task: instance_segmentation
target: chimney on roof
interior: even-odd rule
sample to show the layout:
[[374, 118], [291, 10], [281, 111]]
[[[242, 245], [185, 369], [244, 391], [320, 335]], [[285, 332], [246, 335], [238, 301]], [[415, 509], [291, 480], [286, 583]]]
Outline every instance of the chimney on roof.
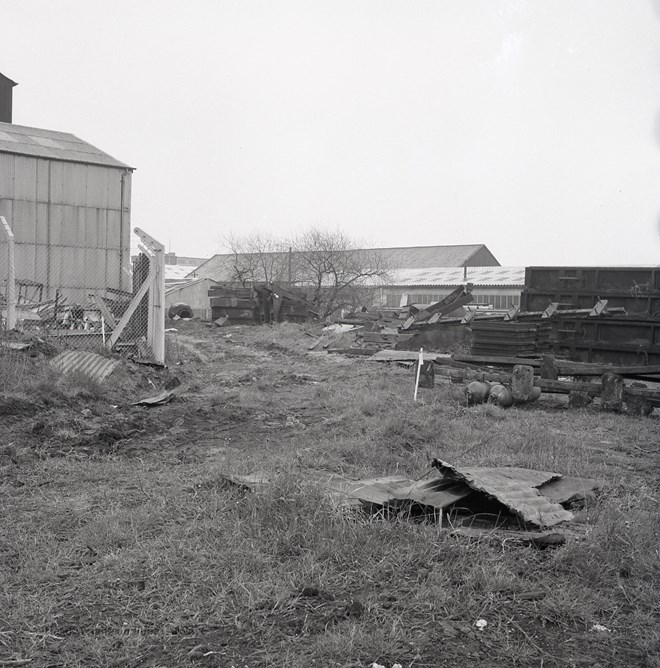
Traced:
[[17, 85], [17, 83], [0, 73], [0, 122], [11, 123], [12, 121], [12, 107], [13, 87]]

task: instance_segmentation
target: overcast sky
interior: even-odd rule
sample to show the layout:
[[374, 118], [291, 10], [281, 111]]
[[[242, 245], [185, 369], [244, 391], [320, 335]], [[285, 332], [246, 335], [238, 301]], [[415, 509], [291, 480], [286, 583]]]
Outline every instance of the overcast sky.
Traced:
[[133, 221], [181, 255], [209, 256], [219, 251], [223, 236], [264, 230], [283, 237], [315, 224], [341, 229], [373, 246], [485, 243], [502, 264], [660, 264], [660, 11], [657, 0], [186, 0], [0, 0], [0, 71], [20, 84], [14, 91], [14, 123], [73, 133], [136, 168], [133, 184]]

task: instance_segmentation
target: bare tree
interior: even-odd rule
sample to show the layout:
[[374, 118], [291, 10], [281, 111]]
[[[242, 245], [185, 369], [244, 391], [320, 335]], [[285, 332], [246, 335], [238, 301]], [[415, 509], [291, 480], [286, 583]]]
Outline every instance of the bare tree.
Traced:
[[233, 256], [231, 270], [232, 280], [240, 283], [244, 286], [253, 283], [267, 282], [267, 283], [288, 281], [289, 267], [288, 249], [282, 241], [266, 234], [256, 233], [252, 235], [242, 236], [231, 235], [226, 238], [224, 244]]
[[340, 231], [329, 231], [314, 227], [288, 242], [263, 234], [255, 234], [247, 236], [230, 236], [225, 241], [225, 246], [231, 253], [231, 279], [244, 285], [263, 282], [295, 285], [307, 291], [311, 309], [324, 319], [343, 308], [355, 309], [372, 304], [375, 292], [374, 288], [388, 279], [388, 266], [381, 252], [377, 250], [359, 248], [357, 242]]
[[373, 292], [369, 288], [388, 279], [388, 266], [381, 252], [377, 250], [359, 248], [355, 241], [340, 231], [329, 231], [316, 228], [312, 228], [292, 241], [295, 263], [295, 278], [299, 285], [308, 287], [313, 308], [323, 320], [342, 308], [350, 307], [355, 308], [360, 302], [365, 305], [365, 300], [371, 301]]

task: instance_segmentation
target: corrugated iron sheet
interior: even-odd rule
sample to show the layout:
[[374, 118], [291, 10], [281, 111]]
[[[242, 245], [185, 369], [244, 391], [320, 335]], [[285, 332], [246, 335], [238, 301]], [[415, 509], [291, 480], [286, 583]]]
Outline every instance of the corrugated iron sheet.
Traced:
[[561, 474], [510, 467], [495, 468], [479, 467], [458, 468], [439, 460], [436, 464], [443, 474], [465, 482], [474, 489], [485, 493], [499, 501], [528, 524], [539, 527], [549, 527], [572, 519], [573, 515], [558, 504], [551, 501], [540, 493], [536, 488], [552, 480], [561, 478]]
[[6, 123], [0, 123], [0, 152], [32, 156], [71, 162], [100, 165], [125, 169], [132, 168], [72, 134], [22, 126]]
[[56, 369], [64, 373], [79, 372], [99, 382], [101, 382], [110, 375], [120, 361], [91, 352], [77, 351], [66, 351], [56, 356], [50, 363]]
[[390, 272], [390, 279], [389, 286], [456, 286], [471, 283], [475, 286], [518, 286], [522, 288], [525, 284], [525, 267], [468, 267], [466, 272], [462, 267], [443, 266], [439, 267], [413, 268], [406, 268], [396, 269]]

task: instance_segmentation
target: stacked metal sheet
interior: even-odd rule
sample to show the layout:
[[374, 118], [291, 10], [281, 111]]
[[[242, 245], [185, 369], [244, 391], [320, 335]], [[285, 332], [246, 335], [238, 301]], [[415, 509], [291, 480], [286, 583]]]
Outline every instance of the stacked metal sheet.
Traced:
[[481, 322], [477, 321], [472, 323], [471, 330], [471, 340], [470, 351], [472, 355], [524, 356], [534, 355], [537, 351], [537, 337], [538, 325], [534, 323], [515, 323], [500, 321], [487, 321]]

